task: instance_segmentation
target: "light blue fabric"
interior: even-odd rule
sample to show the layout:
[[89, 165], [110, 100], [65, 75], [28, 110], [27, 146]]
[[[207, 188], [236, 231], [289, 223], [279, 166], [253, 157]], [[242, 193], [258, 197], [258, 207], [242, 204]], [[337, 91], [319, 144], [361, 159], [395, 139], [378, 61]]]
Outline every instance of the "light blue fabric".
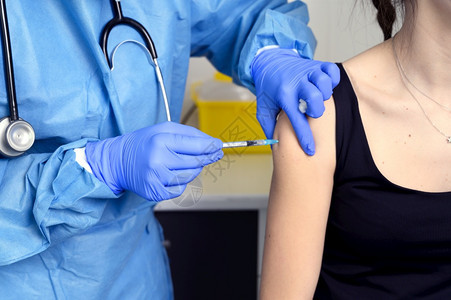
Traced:
[[[102, 28], [112, 16], [109, 0], [23, 0], [7, 2], [20, 116], [34, 126], [37, 138], [34, 147], [22, 157], [0, 160], [0, 299], [172, 299], [173, 295], [167, 257], [161, 242], [163, 238], [160, 226], [153, 214], [153, 204], [129, 192], [117, 196], [107, 187], [75, 162], [73, 149], [84, 146], [88, 140], [102, 139], [130, 132], [165, 120], [164, 106], [154, 73], [142, 49], [134, 44], [123, 44], [116, 54], [114, 72], [110, 72], [98, 42]], [[148, 29], [156, 45], [174, 120], [179, 120], [190, 56], [207, 56], [221, 72], [233, 75], [236, 82], [250, 85], [250, 62], [259, 46], [286, 43], [308, 56], [313, 53], [314, 39], [306, 25], [307, 15], [305, 6], [300, 2], [287, 4], [281, 0], [215, 0], [176, 0], [154, 1], [121, 1], [124, 15], [135, 18]], [[112, 31], [109, 50], [125, 39], [140, 39], [132, 29], [119, 28]], [[9, 115], [3, 78], [0, 82], [0, 116]], [[272, 9], [260, 14], [266, 8]]]

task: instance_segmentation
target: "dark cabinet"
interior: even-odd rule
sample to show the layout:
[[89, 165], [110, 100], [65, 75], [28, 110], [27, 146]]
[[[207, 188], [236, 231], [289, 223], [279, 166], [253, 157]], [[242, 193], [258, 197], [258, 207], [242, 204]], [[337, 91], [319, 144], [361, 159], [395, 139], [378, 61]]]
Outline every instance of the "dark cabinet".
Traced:
[[156, 215], [163, 228], [165, 236], [165, 244], [169, 257], [174, 288], [175, 300], [200, 300], [204, 299], [213, 300], [240, 300], [257, 299], [257, 265], [258, 231], [258, 211], [253, 209], [248, 211], [156, 211]]

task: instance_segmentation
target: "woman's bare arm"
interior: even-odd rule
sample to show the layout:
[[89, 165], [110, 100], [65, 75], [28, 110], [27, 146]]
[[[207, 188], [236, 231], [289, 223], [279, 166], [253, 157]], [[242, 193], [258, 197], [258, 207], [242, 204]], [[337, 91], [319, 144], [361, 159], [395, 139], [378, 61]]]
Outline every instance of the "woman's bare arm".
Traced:
[[312, 299], [320, 271], [324, 240], [333, 183], [333, 176], [335, 168], [335, 111], [333, 101], [329, 99], [326, 103], [326, 111], [322, 118], [309, 120], [315, 139], [317, 153], [313, 156], [307, 156], [300, 147], [295, 134], [286, 115], [282, 114], [278, 121], [274, 138], [279, 139], [279, 144], [273, 147], [274, 168], [269, 201], [260, 298], [263, 300], [268, 299]]

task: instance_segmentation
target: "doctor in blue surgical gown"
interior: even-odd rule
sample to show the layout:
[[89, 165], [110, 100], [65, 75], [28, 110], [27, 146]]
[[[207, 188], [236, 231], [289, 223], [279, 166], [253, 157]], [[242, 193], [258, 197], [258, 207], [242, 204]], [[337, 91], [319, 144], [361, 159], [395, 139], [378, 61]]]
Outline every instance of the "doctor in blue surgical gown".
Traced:
[[[127, 43], [118, 48], [114, 61], [114, 71], [110, 70], [99, 45], [100, 35], [104, 26], [113, 16], [109, 0], [12, 0], [7, 2], [8, 16], [20, 116], [34, 127], [36, 140], [32, 148], [22, 156], [0, 159], [0, 299], [173, 299], [173, 293], [168, 260], [162, 242], [162, 230], [152, 211], [157, 201], [173, 198], [183, 192], [184, 185], [198, 174], [204, 165], [221, 158], [221, 146], [218, 141], [184, 125], [166, 122], [165, 109], [155, 72], [142, 48], [132, 43]], [[205, 56], [219, 71], [232, 76], [236, 82], [260, 93], [256, 80], [259, 70], [269, 62], [261, 62], [256, 70], [250, 67], [259, 50], [277, 55], [277, 49], [289, 49], [296, 57], [311, 61], [316, 42], [308, 26], [307, 6], [298, 1], [287, 3], [281, 0], [136, 0], [121, 2], [124, 15], [138, 20], [149, 32], [156, 46], [169, 100], [169, 106], [173, 121], [179, 121], [190, 56]], [[129, 39], [142, 40], [132, 28], [119, 27], [110, 34], [109, 51], [122, 41]], [[206, 153], [194, 148], [190, 154], [167, 150], [180, 141], [188, 146], [202, 140], [215, 145]], [[178, 177], [180, 185], [164, 182], [164, 170], [171, 172], [179, 166], [165, 165], [165, 159], [195, 171]], [[4, 80], [0, 79], [0, 116], [9, 116]], [[183, 165], [187, 156], [208, 156], [213, 153], [215, 158], [199, 160], [202, 164], [194, 166]], [[147, 145], [153, 146], [148, 163], [141, 162]], [[283, 99], [277, 99], [272, 104], [284, 109]], [[160, 163], [165, 166], [151, 166]]]

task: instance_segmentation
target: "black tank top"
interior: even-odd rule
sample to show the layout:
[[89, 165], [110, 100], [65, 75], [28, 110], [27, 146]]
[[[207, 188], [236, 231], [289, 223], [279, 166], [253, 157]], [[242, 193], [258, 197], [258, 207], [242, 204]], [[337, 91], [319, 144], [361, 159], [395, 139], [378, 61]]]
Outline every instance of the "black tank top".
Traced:
[[360, 116], [357, 99], [350, 81], [340, 63], [341, 81], [334, 91], [336, 111], [336, 141], [337, 163], [334, 178], [334, 186], [326, 234], [326, 238], [321, 272], [314, 299], [365, 299], [451, 299], [451, 192], [435, 193], [423, 192], [401, 187], [388, 181], [378, 170], [372, 158]]

